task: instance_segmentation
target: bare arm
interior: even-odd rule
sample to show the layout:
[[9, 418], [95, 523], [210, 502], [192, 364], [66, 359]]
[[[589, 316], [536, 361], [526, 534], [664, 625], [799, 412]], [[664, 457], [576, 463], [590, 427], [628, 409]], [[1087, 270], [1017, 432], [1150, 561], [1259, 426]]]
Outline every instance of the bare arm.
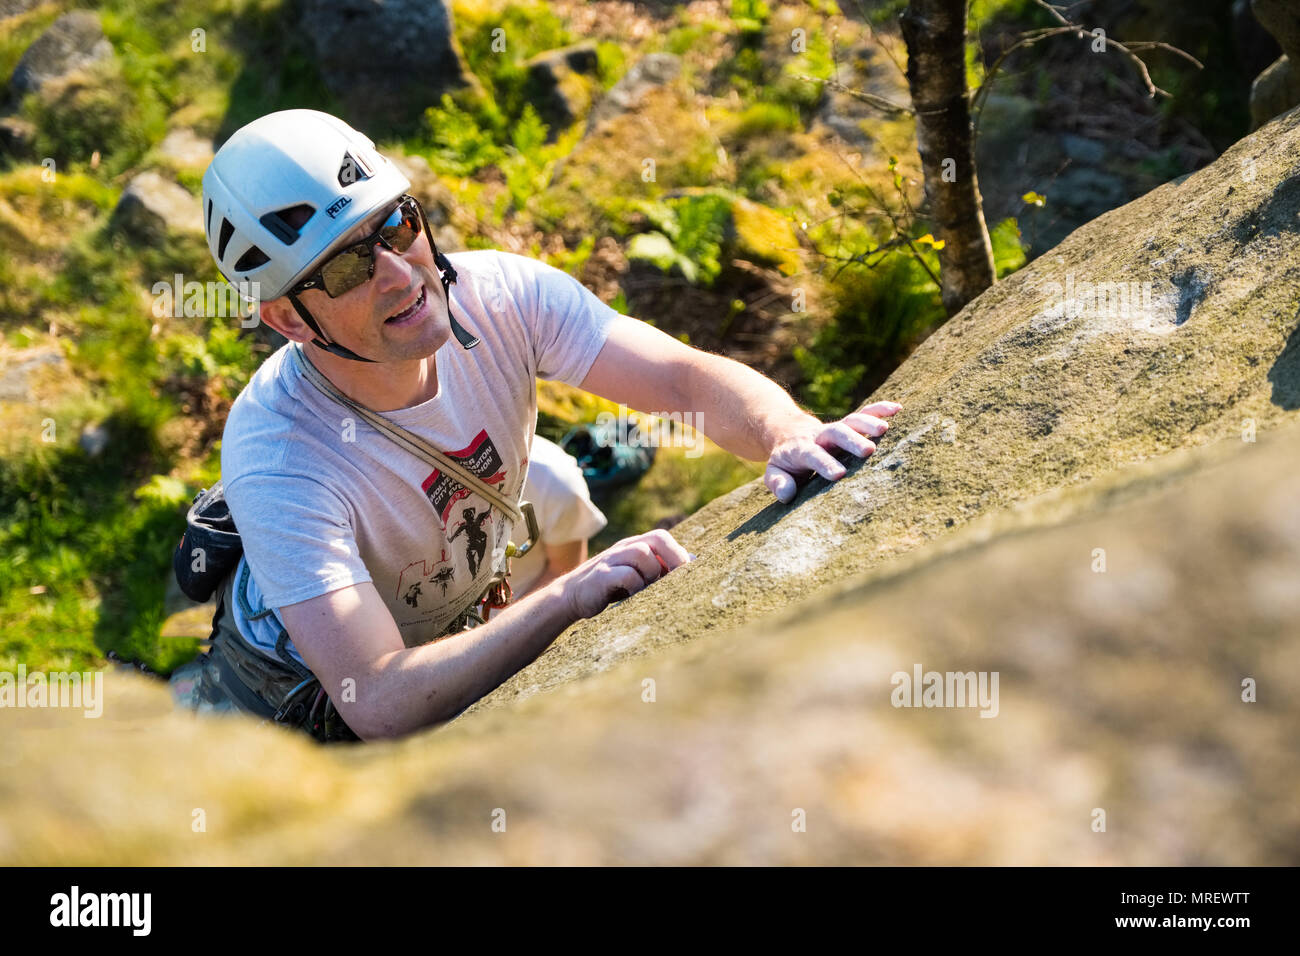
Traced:
[[514, 598], [518, 599], [528, 594], [534, 593], [581, 564], [588, 559], [588, 543], [586, 539], [554, 544], [550, 544], [543, 541], [542, 545], [546, 560], [541, 576], [526, 589], [515, 591]]
[[782, 502], [794, 497], [797, 476], [812, 470], [834, 481], [846, 471], [827, 449], [838, 447], [863, 457], [873, 453], [876, 445], [863, 435], [880, 436], [889, 428], [881, 416], [891, 416], [902, 407], [894, 403], [876, 403], [827, 425], [799, 408], [781, 386], [754, 370], [731, 359], [697, 350], [638, 320], [624, 316], [615, 321], [604, 346], [580, 387], [643, 412], [690, 412], [707, 436], [735, 455], [750, 460], [768, 460], [765, 483]]
[[[404, 646], [394, 618], [371, 583], [349, 586], [309, 600], [280, 608], [280, 617], [309, 669], [317, 676], [351, 729], [364, 739], [398, 736], [447, 719], [490, 691], [534, 659], [572, 622], [600, 612], [610, 601], [631, 594], [688, 560], [686, 553], [665, 531], [654, 531], [622, 541], [495, 615], [483, 626], [411, 649]], [[342, 692], [345, 678], [355, 681], [355, 701]]]

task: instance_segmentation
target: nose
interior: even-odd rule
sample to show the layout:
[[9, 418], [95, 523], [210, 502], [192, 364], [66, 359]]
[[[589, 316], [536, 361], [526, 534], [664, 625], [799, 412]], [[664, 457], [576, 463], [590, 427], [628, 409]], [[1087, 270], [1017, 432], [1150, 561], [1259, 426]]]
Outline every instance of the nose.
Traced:
[[377, 239], [372, 249], [372, 254], [375, 258], [373, 279], [377, 288], [382, 291], [391, 288], [407, 289], [411, 285], [412, 267], [403, 254], [399, 253], [381, 239]]

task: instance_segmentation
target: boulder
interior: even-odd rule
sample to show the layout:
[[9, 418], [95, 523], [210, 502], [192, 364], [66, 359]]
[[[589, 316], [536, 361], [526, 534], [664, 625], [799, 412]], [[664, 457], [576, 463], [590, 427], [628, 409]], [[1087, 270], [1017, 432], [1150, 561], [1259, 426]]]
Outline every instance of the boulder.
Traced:
[[60, 17], [23, 53], [9, 81], [9, 91], [13, 98], [20, 99], [27, 94], [40, 91], [55, 81], [113, 56], [112, 46], [103, 34], [98, 15], [87, 10], [75, 10]]
[[1300, 5], [1291, 0], [1251, 0], [1252, 11], [1257, 19], [1277, 41], [1283, 53], [1293, 60], [1300, 60]]
[[1256, 18], [1277, 41], [1282, 50], [1282, 55], [1257, 77], [1252, 86], [1250, 97], [1250, 108], [1253, 128], [1258, 128], [1274, 116], [1300, 104], [1300, 27], [1300, 5], [1291, 0], [1251, 0], [1251, 6]]
[[115, 225], [128, 231], [145, 241], [158, 243], [173, 235], [204, 236], [200, 204], [186, 189], [153, 171], [146, 171], [134, 177], [123, 192], [112, 215]]
[[1251, 126], [1256, 129], [1278, 114], [1300, 104], [1300, 74], [1291, 58], [1284, 54], [1275, 61], [1253, 81], [1250, 96]]
[[546, 142], [554, 142], [562, 132], [583, 116], [589, 108], [598, 87], [593, 78], [598, 64], [596, 44], [587, 42], [544, 52], [529, 60], [526, 66], [529, 75], [530, 97], [541, 119], [548, 126]]
[[212, 140], [197, 135], [189, 128], [179, 127], [169, 131], [157, 147], [158, 156], [173, 167], [203, 172], [212, 161], [214, 154]]
[[589, 114], [586, 130], [588, 135], [598, 126], [616, 116], [636, 109], [650, 90], [668, 84], [680, 74], [681, 61], [678, 56], [668, 53], [653, 53], [641, 59], [599, 100]]
[[2, 21], [19, 16], [38, 6], [44, 0], [0, 0], [0, 21]]
[[383, 131], [414, 128], [428, 106], [436, 104], [443, 92], [451, 92], [470, 83], [454, 39], [451, 6], [441, 0], [303, 0], [300, 27], [315, 53], [317, 69], [329, 89], [343, 104], [342, 117], [374, 138]]
[[62, 352], [54, 347], [40, 348], [5, 354], [6, 361], [0, 368], [0, 402], [14, 402], [34, 404], [30, 380], [44, 369], [52, 369], [61, 375], [67, 374], [67, 363]]

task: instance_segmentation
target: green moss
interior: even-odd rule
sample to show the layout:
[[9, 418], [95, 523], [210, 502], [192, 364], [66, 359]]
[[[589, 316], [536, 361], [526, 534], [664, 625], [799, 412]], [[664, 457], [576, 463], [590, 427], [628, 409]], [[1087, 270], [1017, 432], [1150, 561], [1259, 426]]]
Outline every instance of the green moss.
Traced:
[[800, 270], [799, 243], [789, 220], [771, 208], [739, 197], [731, 207], [732, 221], [735, 233], [735, 255], [763, 265], [776, 266], [788, 275], [792, 275]]
[[739, 114], [733, 135], [743, 138], [793, 131], [801, 128], [801, 121], [798, 111], [785, 103], [777, 102], [761, 102], [752, 104]]

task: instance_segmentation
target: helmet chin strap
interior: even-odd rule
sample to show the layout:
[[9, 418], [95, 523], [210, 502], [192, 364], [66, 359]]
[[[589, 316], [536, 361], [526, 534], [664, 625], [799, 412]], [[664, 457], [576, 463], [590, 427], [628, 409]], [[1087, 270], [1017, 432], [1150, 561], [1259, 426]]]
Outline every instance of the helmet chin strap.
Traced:
[[[450, 308], [449, 286], [457, 280], [457, 272], [443, 253], [434, 246], [434, 262], [442, 272], [441, 280], [444, 290], [451, 330], [462, 347], [467, 350], [479, 344], [480, 340], [463, 327], [456, 319]], [[339, 344], [328, 341], [318, 323], [294, 293], [290, 292], [288, 296], [298, 315], [317, 335], [312, 344], [330, 353], [346, 359], [377, 364], [374, 360], [366, 358]]]

